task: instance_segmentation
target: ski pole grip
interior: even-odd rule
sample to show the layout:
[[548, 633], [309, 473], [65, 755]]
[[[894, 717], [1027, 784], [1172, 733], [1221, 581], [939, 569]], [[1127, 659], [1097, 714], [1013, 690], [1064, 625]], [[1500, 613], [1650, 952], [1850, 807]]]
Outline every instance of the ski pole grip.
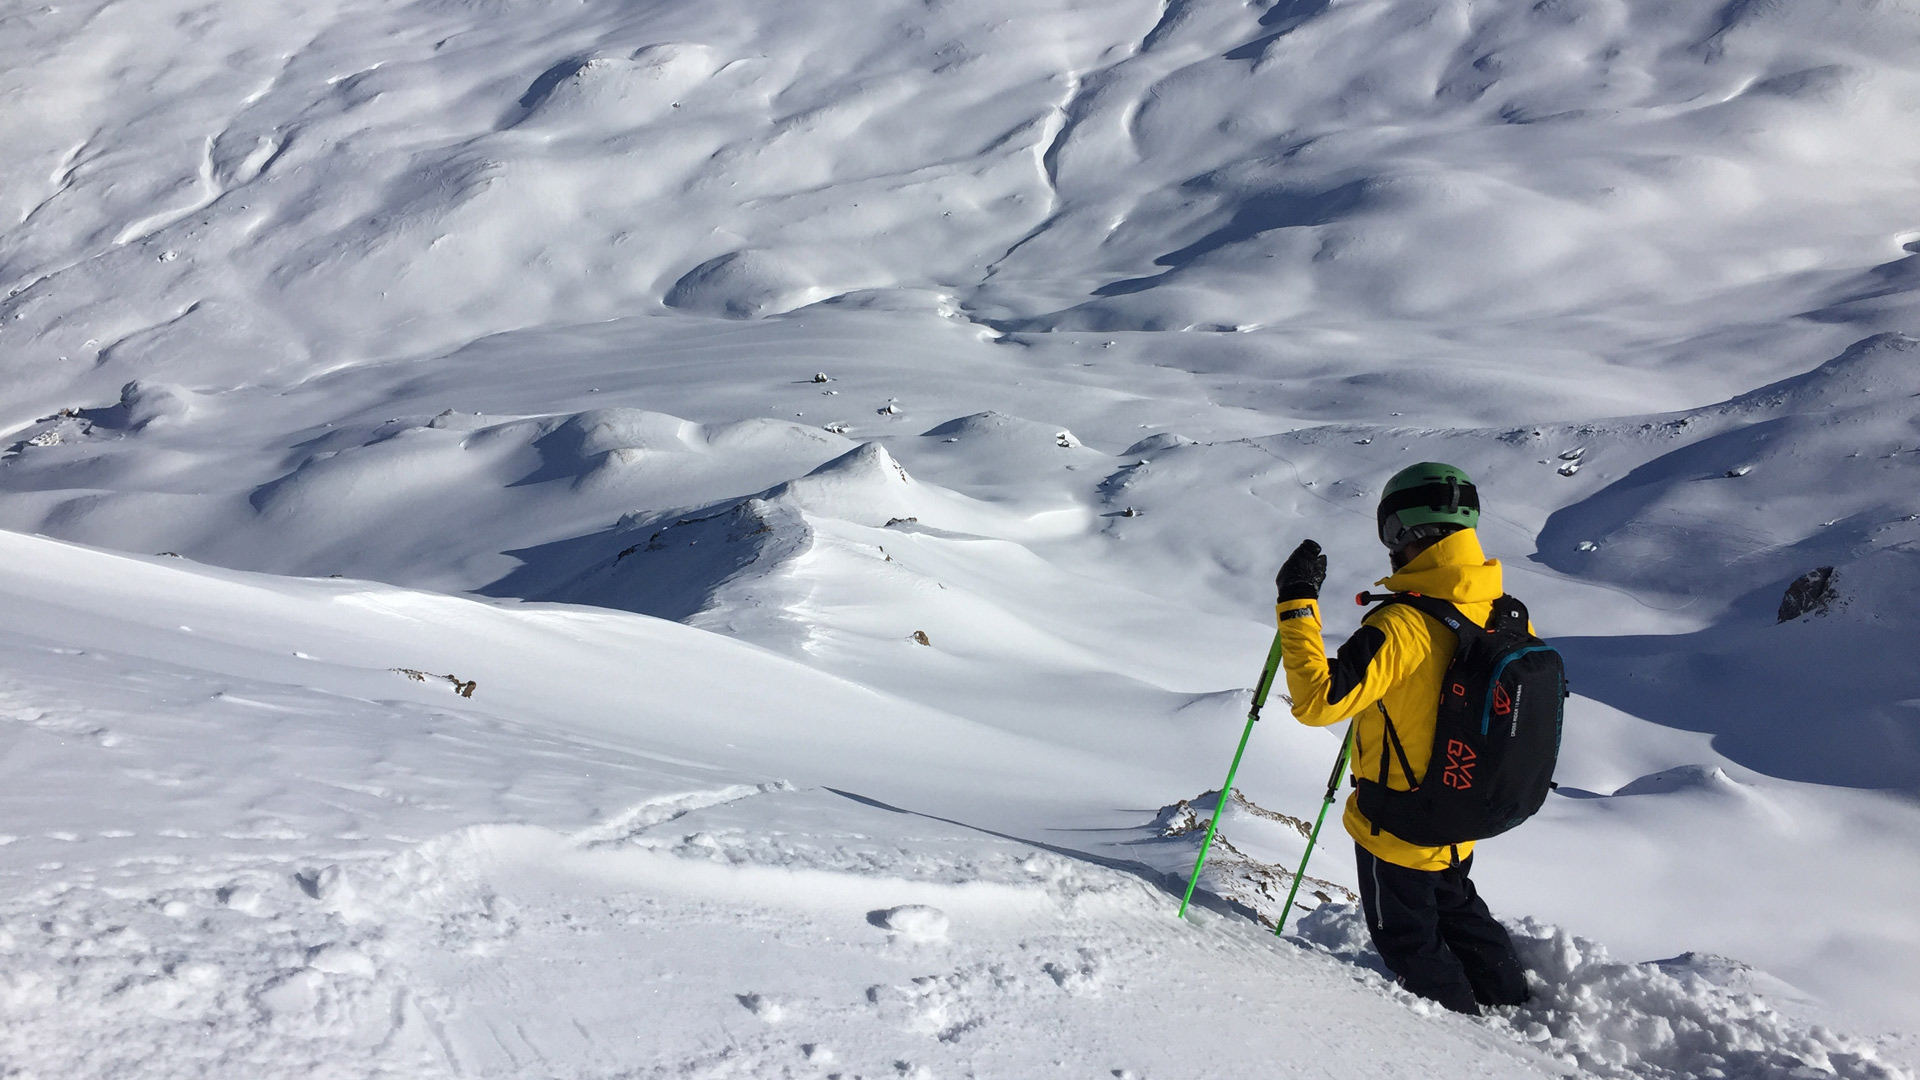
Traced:
[[1355, 604], [1363, 607], [1372, 603], [1381, 602], [1392, 598], [1394, 594], [1390, 593], [1371, 593], [1364, 590], [1355, 595]]

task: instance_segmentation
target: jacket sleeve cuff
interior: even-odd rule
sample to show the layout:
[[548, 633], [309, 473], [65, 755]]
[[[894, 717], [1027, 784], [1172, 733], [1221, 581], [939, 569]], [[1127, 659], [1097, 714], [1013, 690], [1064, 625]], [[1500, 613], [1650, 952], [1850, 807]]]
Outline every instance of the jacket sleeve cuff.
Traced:
[[1277, 623], [1282, 624], [1293, 619], [1304, 618], [1312, 618], [1318, 621], [1317, 602], [1315, 598], [1282, 600], [1276, 604]]

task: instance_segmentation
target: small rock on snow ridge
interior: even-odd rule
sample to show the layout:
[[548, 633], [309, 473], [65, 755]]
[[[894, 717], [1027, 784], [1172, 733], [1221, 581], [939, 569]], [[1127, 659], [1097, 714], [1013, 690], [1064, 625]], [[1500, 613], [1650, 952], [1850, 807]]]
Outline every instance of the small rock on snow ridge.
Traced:
[[1783, 597], [1777, 615], [1777, 622], [1784, 623], [1808, 614], [1825, 614], [1839, 598], [1835, 583], [1835, 566], [1821, 566], [1803, 575], [1791, 582]]
[[[1253, 848], [1262, 853], [1276, 841], [1263, 833], [1276, 832], [1281, 843], [1298, 844], [1312, 832], [1308, 821], [1256, 805], [1234, 789], [1202, 870], [1198, 890], [1239, 905], [1270, 927], [1285, 916], [1278, 910], [1294, 887], [1295, 870], [1251, 853]], [[1218, 793], [1213, 791], [1162, 808], [1149, 827], [1155, 835], [1178, 842], [1181, 854], [1173, 860], [1178, 879], [1184, 882], [1210, 819], [1209, 805], [1218, 806]], [[1326, 879], [1306, 876], [1295, 898], [1295, 908], [1339, 900], [1356, 903], [1359, 897], [1348, 888]], [[1242, 838], [1238, 845], [1228, 836], [1229, 831]], [[1243, 831], [1233, 824], [1236, 818], [1246, 827]]]

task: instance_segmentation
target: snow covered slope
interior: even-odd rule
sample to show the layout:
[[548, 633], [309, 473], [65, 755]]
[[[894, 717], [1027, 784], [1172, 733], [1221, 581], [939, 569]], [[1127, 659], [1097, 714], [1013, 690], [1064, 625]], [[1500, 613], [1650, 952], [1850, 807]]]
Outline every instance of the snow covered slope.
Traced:
[[[1203, 0], [940, 4], [876, 0], [860, 10], [756, 3], [315, 3], [268, 19], [249, 8], [86, 1], [9, 14], [6, 197], [14, 223], [0, 240], [10, 409], [37, 415], [160, 370], [205, 386], [288, 382], [345, 364], [441, 354], [490, 332], [665, 311], [756, 318], [828, 298], [905, 290], [1000, 328], [1123, 330], [1287, 327], [1294, 339], [1261, 352], [1430, 379], [1441, 362], [1497, 372], [1568, 407], [1580, 399], [1514, 369], [1545, 363], [1590, 376], [1617, 402], [1678, 393], [1686, 405], [1754, 386], [1871, 330], [1906, 329], [1914, 281], [1900, 246], [1920, 238], [1903, 205], [1918, 152], [1903, 138], [1920, 95], [1920, 15], [1904, 4], [1574, 0], [1532, 5], [1451, 0]], [[1182, 344], [1218, 365], [1234, 345]]]
[[[84, 2], [0, 11], [0, 636], [0, 1007], [0, 1061], [24, 1075], [1251, 1075], [1261, 1070], [1689, 1076], [1901, 1075], [1920, 1054], [1920, 678], [1912, 663], [1920, 573], [1920, 9], [1904, 1], [1083, 0], [774, 4], [751, 0], [339, 0], [290, 6]], [[1540, 1002], [1479, 1024], [1439, 1015], [1385, 986], [1352, 916], [1343, 840], [1313, 863], [1312, 914], [1269, 936], [1338, 740], [1272, 716], [1256, 733], [1193, 926], [1170, 918], [1271, 634], [1271, 573], [1302, 536], [1331, 551], [1330, 633], [1352, 628], [1347, 596], [1384, 572], [1371, 510], [1384, 477], [1418, 459], [1456, 461], [1482, 483], [1487, 546], [1573, 669], [1562, 791], [1533, 824], [1487, 845], [1475, 875], [1524, 940]], [[1809, 611], [1781, 622], [1781, 594], [1808, 574]]]
[[[1600, 1074], [1802, 1076], [1810, 1065], [1844, 1077], [1904, 1077], [1871, 1045], [1786, 1016], [1750, 993], [1794, 994], [1726, 961], [1685, 956], [1653, 966], [1616, 963], [1598, 946], [1529, 922], [1522, 932], [1542, 1000], [1484, 1027], [1388, 987], [1351, 908], [1322, 908], [1295, 939], [1278, 939], [1228, 906], [1184, 924], [1169, 917], [1168, 881], [1125, 854], [1154, 838], [1101, 839], [1117, 799], [1167, 783], [1162, 766], [1104, 760], [1053, 740], [1016, 737], [822, 675], [727, 638], [653, 619], [567, 607], [493, 605], [354, 582], [265, 577], [120, 556], [5, 534], [0, 591], [12, 620], [0, 672], [5, 820], [36, 825], [8, 835], [0, 931], [8, 1021], [0, 1047], [32, 1075], [641, 1075], [1024, 1074], [1057, 1067], [1132, 1075], [1236, 1075], [1279, 1067], [1367, 1073], [1384, 1052], [1422, 1072], [1528, 1077], [1578, 1067]], [[1190, 856], [1192, 832], [1160, 851], [1149, 860]], [[1170, 1012], [1205, 1022], [1166, 1026]]]

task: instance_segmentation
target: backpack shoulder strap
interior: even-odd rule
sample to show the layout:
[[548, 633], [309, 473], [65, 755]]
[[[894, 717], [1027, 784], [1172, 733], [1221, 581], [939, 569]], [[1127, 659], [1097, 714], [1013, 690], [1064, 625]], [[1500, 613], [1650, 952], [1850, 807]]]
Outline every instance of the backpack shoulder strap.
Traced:
[[1404, 604], [1424, 613], [1450, 629], [1459, 638], [1464, 639], [1469, 627], [1479, 631], [1480, 626], [1465, 616], [1450, 602], [1418, 593], [1402, 592], [1388, 595], [1376, 610], [1392, 604]]
[[1495, 602], [1492, 616], [1489, 620], [1489, 629], [1513, 630], [1525, 634], [1530, 633], [1530, 615], [1524, 603], [1510, 595], [1504, 594]]
[[[1459, 637], [1467, 626], [1490, 631], [1515, 630], [1525, 633], [1530, 626], [1530, 616], [1524, 603], [1509, 594], [1504, 594], [1492, 603], [1488, 626], [1481, 627], [1463, 614], [1451, 602], [1417, 593], [1392, 593], [1378, 599], [1380, 607], [1397, 603], [1413, 607], [1445, 625]], [[1362, 594], [1372, 598], [1380, 594]]]
[[1409, 790], [1420, 790], [1423, 781], [1416, 778], [1393, 721], [1383, 702], [1379, 700], [1376, 704], [1384, 722], [1385, 736], [1382, 743], [1378, 783], [1389, 787], [1390, 767], [1388, 753], [1389, 744], [1398, 757], [1403, 775], [1407, 782]]

